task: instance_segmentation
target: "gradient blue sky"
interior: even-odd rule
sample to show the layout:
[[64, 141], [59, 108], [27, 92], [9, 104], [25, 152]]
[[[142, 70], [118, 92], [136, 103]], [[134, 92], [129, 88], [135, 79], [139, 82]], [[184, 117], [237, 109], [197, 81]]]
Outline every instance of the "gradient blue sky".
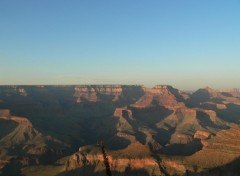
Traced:
[[240, 0], [84, 0], [42, 0], [38, 1], [28, 0], [0, 0], [0, 84], [143, 84], [147, 86], [152, 86], [156, 84], [169, 84], [181, 89], [194, 89], [208, 85], [214, 88], [240, 87]]

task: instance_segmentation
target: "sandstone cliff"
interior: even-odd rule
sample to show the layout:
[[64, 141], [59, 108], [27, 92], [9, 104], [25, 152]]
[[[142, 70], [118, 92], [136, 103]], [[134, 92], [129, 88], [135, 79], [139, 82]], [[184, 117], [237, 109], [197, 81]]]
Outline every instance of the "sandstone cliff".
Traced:
[[144, 92], [144, 94], [136, 103], [131, 106], [139, 108], [144, 108], [157, 104], [161, 106], [171, 109], [171, 108], [184, 107], [184, 103], [182, 102], [184, 98], [182, 96], [178, 90], [173, 88], [173, 87], [165, 85], [158, 85], [151, 88], [143, 88]]
[[[107, 151], [111, 172], [120, 176], [127, 175], [137, 175], [141, 176], [154, 175], [159, 176], [164, 174], [160, 171], [159, 167], [159, 163], [154, 159], [148, 156], [142, 155], [139, 153], [138, 157], [131, 157], [129, 153], [128, 155], [125, 150], [121, 150], [123, 151], [119, 151], [115, 154], [110, 151]], [[76, 173], [89, 175], [93, 175], [98, 173], [98, 175], [105, 175], [105, 167], [103, 161], [103, 156], [101, 152], [99, 147], [87, 146], [79, 148], [79, 152], [72, 155], [67, 162], [65, 166], [65, 171], [75, 171]], [[138, 149], [136, 145], [134, 150]], [[133, 149], [127, 149], [131, 151]]]
[[76, 97], [76, 102], [79, 103], [82, 101], [86, 100], [92, 102], [96, 102], [101, 100], [101, 98], [106, 98], [104, 95], [109, 97], [113, 102], [118, 100], [120, 98], [118, 97], [122, 95], [123, 90], [122, 86], [106, 85], [107, 86], [101, 85], [97, 86], [76, 86], [75, 89], [74, 97]]

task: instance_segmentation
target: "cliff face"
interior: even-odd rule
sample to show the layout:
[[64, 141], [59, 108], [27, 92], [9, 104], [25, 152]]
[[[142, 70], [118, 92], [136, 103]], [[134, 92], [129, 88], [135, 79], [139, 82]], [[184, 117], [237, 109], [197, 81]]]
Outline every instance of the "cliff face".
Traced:
[[[143, 158], [131, 158], [121, 157], [121, 152], [120, 150], [118, 154], [119, 156], [118, 157], [112, 156], [111, 151], [107, 151], [110, 168], [112, 174], [117, 173], [121, 176], [126, 175], [133, 175], [135, 174], [140, 176], [155, 175], [163, 175], [160, 170], [159, 167], [159, 163], [152, 158], [151, 157]], [[65, 165], [65, 170], [68, 171], [77, 171], [80, 173], [78, 174], [83, 174], [94, 175], [94, 173], [98, 173], [98, 175], [105, 175], [105, 169], [103, 156], [100, 150], [100, 147], [93, 147], [92, 145], [91, 149], [88, 147], [84, 147], [80, 148], [79, 152], [76, 153], [71, 156]]]
[[142, 108], [150, 106], [157, 103], [157, 104], [170, 108], [183, 107], [184, 103], [183, 102], [184, 98], [177, 89], [174, 89], [173, 87], [165, 85], [158, 85], [152, 88], [148, 88], [141, 86], [128, 86], [106, 85], [95, 85], [97, 86], [91, 85], [93, 86], [76, 86], [75, 89], [74, 97], [76, 97], [76, 102], [79, 103], [85, 101], [93, 102], [102, 101], [106, 100], [114, 102], [115, 102], [121, 99], [119, 98], [127, 99], [126, 95], [132, 94], [135, 90], [135, 94], [138, 93], [138, 96], [134, 96], [139, 99], [134, 100], [137, 101], [132, 105], [135, 107]]
[[178, 100], [181, 101], [184, 99], [180, 94], [180, 92], [176, 89], [173, 88], [173, 87], [165, 85], [158, 85], [152, 88], [143, 88], [144, 92], [145, 92], [144, 95], [132, 106], [139, 108], [145, 108], [150, 106], [154, 104], [157, 104], [165, 107], [170, 109], [173, 108], [184, 107], [184, 104], [180, 102], [178, 102]]
[[[81, 101], [86, 100], [92, 102], [96, 102], [101, 100], [105, 98], [107, 98], [111, 99], [112, 102], [119, 100], [119, 96], [121, 96], [123, 91], [123, 90], [122, 86], [78, 86], [76, 87], [75, 88], [75, 92], [74, 97], [78, 98], [77, 99], [77, 102], [80, 103]], [[106, 97], [103, 96], [105, 95]]]
[[[107, 152], [111, 170], [112, 173], [116, 173], [119, 175], [138, 175], [142, 176], [153, 175], [164, 175], [166, 170], [170, 175], [185, 175], [187, 170], [192, 175], [207, 175], [213, 171], [207, 169], [218, 167], [219, 169], [227, 164], [232, 162], [240, 157], [239, 139], [240, 131], [240, 126], [235, 126], [227, 130], [222, 130], [214, 136], [205, 131], [197, 131], [193, 137], [200, 139], [204, 147], [199, 151], [190, 156], [186, 156], [178, 158], [164, 156], [161, 161], [157, 161], [151, 157], [151, 154], [145, 146], [137, 143], [129, 145], [126, 149], [115, 151], [108, 150]], [[69, 170], [72, 173], [91, 175], [97, 174], [100, 175], [105, 175], [105, 167], [103, 161], [103, 157], [100, 148], [97, 146], [85, 146], [80, 148], [78, 152], [72, 155], [66, 163], [64, 168], [67, 174]], [[224, 170], [224, 173], [231, 173], [233, 170]], [[237, 173], [236, 166], [232, 166], [235, 171], [232, 173]], [[161, 168], [166, 169], [163, 174]]]
[[125, 96], [122, 94], [127, 94], [133, 90], [131, 89], [135, 89], [137, 93], [141, 87], [142, 86], [134, 86], [108, 85], [92, 85], [86, 86], [88, 85], [84, 86], [76, 86], [75, 89], [74, 97], [76, 97], [76, 102], [79, 103], [83, 101], [95, 102], [99, 101], [103, 101], [105, 100], [115, 102], [119, 100], [120, 98], [120, 96]]

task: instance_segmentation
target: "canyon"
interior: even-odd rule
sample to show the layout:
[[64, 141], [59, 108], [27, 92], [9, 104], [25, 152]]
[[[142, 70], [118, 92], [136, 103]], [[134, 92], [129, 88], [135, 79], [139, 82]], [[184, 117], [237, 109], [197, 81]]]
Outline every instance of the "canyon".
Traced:
[[112, 175], [137, 175], [141, 176], [150, 175], [177, 175], [181, 176], [188, 175], [217, 175], [220, 170], [226, 174], [240, 174], [236, 168], [238, 166], [237, 162], [240, 156], [239, 140], [240, 130], [240, 98], [239, 89], [213, 89], [208, 87], [202, 88], [192, 93], [181, 91], [168, 85], [157, 85], [152, 88], [148, 88], [141, 85], [63, 85], [57, 86], [46, 85], [42, 86], [0, 86], [0, 174], [5, 175], [56, 175], [60, 176], [81, 175], [106, 175], [104, 159], [100, 144], [104, 143], [106, 153]]

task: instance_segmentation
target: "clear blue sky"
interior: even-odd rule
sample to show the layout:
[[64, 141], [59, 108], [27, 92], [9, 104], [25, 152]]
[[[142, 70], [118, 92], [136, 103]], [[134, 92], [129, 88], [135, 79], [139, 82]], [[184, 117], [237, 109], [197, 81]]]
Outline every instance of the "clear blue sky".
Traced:
[[83, 0], [41, 0], [37, 1], [29, 0], [0, 0], [0, 84], [143, 84], [147, 86], [152, 86], [156, 84], [169, 84], [181, 89], [194, 89], [208, 85], [215, 88], [240, 87], [240, 0]]

